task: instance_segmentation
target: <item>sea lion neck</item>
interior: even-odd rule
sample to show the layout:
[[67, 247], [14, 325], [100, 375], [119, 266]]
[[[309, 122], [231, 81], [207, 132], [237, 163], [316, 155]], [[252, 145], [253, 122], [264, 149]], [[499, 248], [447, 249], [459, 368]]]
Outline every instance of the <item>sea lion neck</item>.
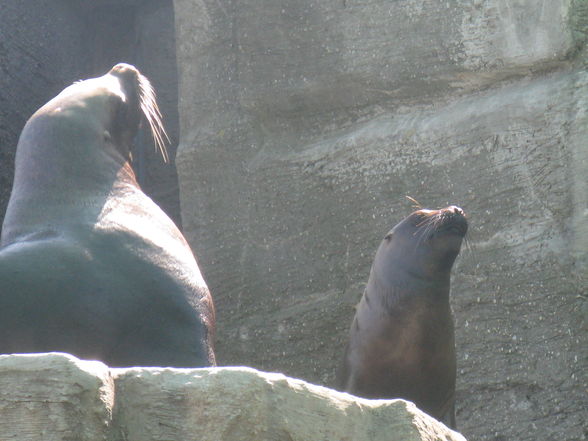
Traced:
[[387, 272], [379, 268], [373, 268], [368, 281], [368, 285], [372, 285], [369, 289], [377, 289], [381, 294], [380, 299], [384, 308], [388, 310], [390, 305], [405, 303], [412, 303], [422, 301], [428, 303], [445, 303], [449, 304], [450, 280], [450, 273], [445, 273], [435, 274], [434, 276], [426, 275], [421, 272], [415, 272], [408, 269], [388, 268]]
[[[100, 122], [89, 117], [83, 122], [72, 121], [68, 114], [54, 114], [46, 112], [38, 112], [27, 123], [19, 140], [15, 162], [15, 175], [14, 186], [18, 187], [20, 192], [31, 195], [39, 192], [52, 194], [56, 191], [81, 192], [107, 192], [117, 179], [123, 177], [127, 181], [133, 177], [127, 173], [121, 173], [121, 169], [127, 166], [128, 161], [113, 144], [108, 130]], [[44, 143], [38, 143], [39, 138]], [[79, 120], [84, 116], [77, 116]]]
[[[48, 235], [58, 224], [61, 231], [77, 230], [91, 227], [96, 221], [103, 207], [109, 199], [125, 194], [140, 192], [134, 173], [128, 161], [124, 159], [116, 149], [109, 147], [103, 136], [96, 136], [97, 130], [89, 137], [86, 132], [78, 132], [77, 127], [41, 114], [32, 118], [26, 125], [18, 145], [13, 186], [2, 230], [1, 242], [3, 246], [29, 236], [33, 232], [45, 231]], [[38, 211], [38, 206], [48, 207], [40, 217]], [[44, 139], [43, 143], [35, 142], [39, 139]]]

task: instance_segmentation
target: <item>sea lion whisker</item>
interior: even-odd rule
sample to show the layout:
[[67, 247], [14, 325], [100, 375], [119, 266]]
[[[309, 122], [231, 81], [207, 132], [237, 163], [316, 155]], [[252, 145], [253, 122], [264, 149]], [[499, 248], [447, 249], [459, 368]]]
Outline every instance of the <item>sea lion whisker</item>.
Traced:
[[139, 87], [140, 105], [142, 112], [150, 127], [150, 130], [157, 150], [159, 150], [165, 163], [169, 162], [169, 157], [166, 146], [170, 141], [162, 122], [162, 115], [157, 104], [155, 92], [149, 81], [143, 75], [139, 75], [139, 79], [138, 81]]
[[431, 229], [431, 222], [427, 222], [424, 227], [420, 228], [415, 231], [415, 237], [418, 233], [420, 235], [415, 245], [415, 248], [417, 248], [424, 242], [425, 242]]
[[169, 138], [162, 124], [159, 116], [153, 111], [155, 103], [152, 105], [148, 105], [144, 110], [144, 114], [149, 124], [154, 141], [156, 145], [156, 149], [158, 149], [162, 155], [165, 163], [169, 162], [169, 158], [166, 146], [166, 143], [169, 142]]
[[467, 232], [466, 235], [464, 235], [463, 239], [466, 250], [473, 255], [474, 255], [474, 248], [470, 240], [469, 235]]
[[473, 261], [472, 263], [474, 270], [474, 274], [476, 273], [478, 266], [478, 262], [475, 251], [475, 247], [472, 244], [469, 238], [468, 234], [467, 232], [463, 239], [466, 251], [471, 257]]
[[429, 217], [427, 217], [420, 222], [415, 225], [416, 229], [412, 234], [414, 238], [418, 236], [417, 240], [415, 244], [415, 249], [417, 249], [424, 241], [425, 240], [429, 225], [431, 221]]
[[431, 233], [436, 229], [438, 223], [437, 223], [435, 219], [431, 219], [433, 220], [429, 223], [428, 224], [423, 235], [425, 239], [429, 237], [430, 237]]
[[436, 215], [434, 220], [433, 223], [433, 229], [437, 229], [444, 221], [444, 215]]
[[417, 229], [418, 228], [422, 228], [420, 227], [426, 226], [431, 222], [431, 218], [429, 217], [426, 218], [416, 224]]
[[412, 207], [416, 210], [418, 210], [422, 209], [422, 205], [415, 199], [410, 196], [406, 195], [405, 194], [405, 198], [409, 200], [409, 201], [413, 203]]
[[418, 240], [416, 246], [420, 246], [428, 237], [431, 231], [435, 230], [436, 224], [436, 216], [428, 216], [424, 221], [417, 225], [417, 231], [415, 231], [415, 235], [420, 232], [421, 235]]

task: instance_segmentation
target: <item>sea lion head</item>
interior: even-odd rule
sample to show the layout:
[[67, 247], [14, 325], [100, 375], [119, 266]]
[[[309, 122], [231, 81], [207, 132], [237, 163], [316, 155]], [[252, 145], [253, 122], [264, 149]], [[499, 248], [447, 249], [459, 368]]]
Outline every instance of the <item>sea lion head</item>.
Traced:
[[464, 211], [458, 207], [453, 205], [439, 210], [420, 209], [415, 211], [398, 224], [386, 235], [381, 247], [398, 266], [418, 277], [436, 277], [439, 273], [448, 275], [460, 250], [463, 239], [467, 231], [468, 225]]
[[63, 215], [65, 205], [71, 211], [84, 212], [87, 223], [96, 218], [109, 195], [120, 194], [139, 187], [131, 165], [131, 152], [134, 138], [143, 120], [148, 123], [156, 145], [167, 161], [165, 145], [167, 139], [155, 98], [155, 93], [148, 80], [133, 66], [126, 64], [117, 64], [103, 76], [77, 82], [69, 86], [35, 112], [27, 122], [20, 136], [16, 152], [14, 181], [11, 196], [2, 231], [2, 244], [14, 241], [24, 233], [40, 228], [35, 206], [45, 206], [44, 222], [63, 224], [71, 214]]
[[58, 126], [60, 118], [65, 120], [71, 131], [77, 129], [78, 133], [84, 133], [88, 136], [92, 136], [105, 142], [105, 152], [111, 149], [117, 152], [126, 160], [130, 159], [133, 140], [143, 117], [148, 123], [156, 145], [167, 162], [165, 144], [167, 136], [163, 127], [153, 88], [148, 79], [144, 76], [132, 65], [121, 63], [116, 65], [106, 75], [77, 82], [68, 87], [39, 110], [31, 119], [31, 123], [43, 116], [52, 118]]
[[122, 63], [116, 65], [105, 75], [72, 84], [38, 110], [27, 122], [21, 134], [16, 152], [14, 190], [18, 190], [19, 197], [46, 192], [62, 192], [70, 188], [104, 191], [116, 179], [121, 178], [134, 185], [135, 179], [130, 164], [133, 141], [142, 120], [147, 121], [157, 147], [167, 162], [166, 144], [167, 136], [163, 127], [154, 92], [147, 78], [131, 65]]

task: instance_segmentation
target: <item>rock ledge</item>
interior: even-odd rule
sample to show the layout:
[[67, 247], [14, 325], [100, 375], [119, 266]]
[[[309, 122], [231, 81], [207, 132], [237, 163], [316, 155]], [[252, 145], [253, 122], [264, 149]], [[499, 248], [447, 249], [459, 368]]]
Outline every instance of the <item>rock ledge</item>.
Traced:
[[366, 400], [274, 373], [267, 373], [244, 367], [196, 369], [144, 368], [110, 369], [100, 362], [79, 360], [67, 353], [0, 355], [0, 432], [4, 439], [51, 440], [126, 440], [208, 440], [212, 441], [279, 440], [289, 441], [321, 439], [336, 440], [421, 440], [466, 441], [463, 437], [420, 411], [411, 403], [401, 400]]

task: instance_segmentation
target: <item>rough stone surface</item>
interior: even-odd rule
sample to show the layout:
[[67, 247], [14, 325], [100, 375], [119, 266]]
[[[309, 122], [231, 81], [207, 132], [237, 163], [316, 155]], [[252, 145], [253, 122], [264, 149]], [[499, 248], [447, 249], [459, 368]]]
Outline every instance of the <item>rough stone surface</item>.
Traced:
[[365, 400], [278, 374], [261, 372], [250, 368], [237, 367], [209, 369], [167, 369], [137, 368], [113, 370], [117, 394], [117, 406], [114, 419], [124, 441], [157, 440], [181, 440], [196, 439], [204, 441], [282, 440], [287, 441], [326, 440], [360, 440], [365, 441], [390, 440], [461, 440], [466, 441], [463, 437], [420, 411], [411, 403], [401, 400]]
[[[78, 0], [31, 0], [26, 2], [14, 1], [0, 1], [0, 146], [0, 225], [4, 215], [12, 184], [14, 155], [19, 135], [27, 119], [42, 105], [74, 81], [105, 74], [115, 63], [123, 61], [136, 65], [153, 83], [157, 92], [166, 127], [171, 139], [169, 150], [172, 161], [175, 156], [178, 134], [177, 97], [177, 80], [173, 4], [171, 0], [82, 1]], [[179, 198], [176, 172], [174, 164], [165, 164], [157, 154], [145, 131], [138, 140], [140, 148], [135, 154], [135, 167], [144, 190], [179, 224]]]
[[81, 361], [67, 354], [0, 355], [0, 438], [33, 441], [145, 441], [249, 441], [361, 440], [366, 441], [465, 441], [464, 437], [439, 423], [419, 410], [411, 403], [401, 400], [365, 400], [278, 374], [265, 373], [248, 368], [176, 369], [147, 368], [109, 369], [101, 362]]
[[587, 193], [588, 93], [587, 52], [588, 6], [579, 0], [402, 1], [300, 0], [257, 1], [176, 0], [181, 142], [177, 156], [184, 231], [199, 259], [217, 306], [218, 363], [248, 365], [332, 386], [356, 303], [359, 299], [378, 243], [390, 228], [412, 210], [404, 194], [434, 208], [453, 203], [462, 206], [470, 218], [469, 249], [464, 250], [454, 269], [452, 300], [455, 314], [458, 360], [457, 425], [467, 437], [480, 440], [577, 440], [586, 438], [587, 335], [588, 225]]
[[93, 441], [108, 440], [114, 401], [114, 384], [108, 368], [103, 363], [92, 361], [82, 361], [65, 354], [50, 353], [44, 354], [0, 355], [0, 440], [51, 441]]

